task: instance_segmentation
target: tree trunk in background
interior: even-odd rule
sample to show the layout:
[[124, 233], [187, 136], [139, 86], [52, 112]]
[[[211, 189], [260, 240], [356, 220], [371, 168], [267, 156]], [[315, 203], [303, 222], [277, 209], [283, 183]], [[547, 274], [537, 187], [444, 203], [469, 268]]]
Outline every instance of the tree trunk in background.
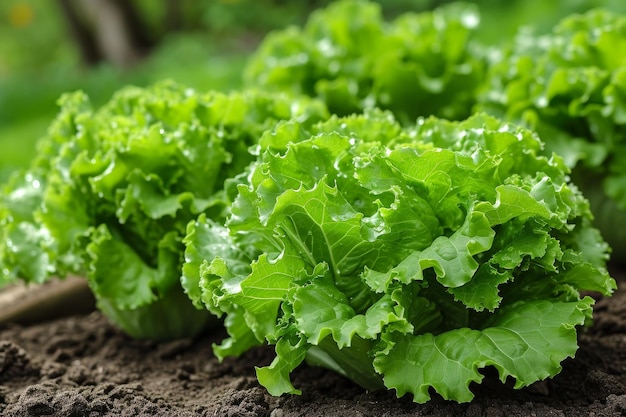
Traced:
[[83, 61], [88, 65], [93, 65], [102, 61], [107, 61], [118, 67], [125, 68], [132, 66], [142, 59], [152, 48], [156, 42], [150, 35], [140, 15], [129, 0], [58, 0], [59, 5], [68, 24], [72, 37], [78, 45]]
[[[158, 43], [156, 38], [151, 34], [149, 29], [138, 10], [130, 0], [112, 0], [116, 5], [122, 14], [124, 20], [131, 40], [135, 47], [144, 53], [144, 54], [148, 52]], [[176, 13], [169, 9], [168, 12]], [[175, 2], [174, 5], [179, 2]]]
[[79, 14], [73, 5], [72, 0], [58, 0], [58, 4], [69, 28], [70, 33], [77, 45], [83, 62], [88, 65], [95, 65], [103, 59], [101, 54], [98, 49], [96, 39], [81, 19]]

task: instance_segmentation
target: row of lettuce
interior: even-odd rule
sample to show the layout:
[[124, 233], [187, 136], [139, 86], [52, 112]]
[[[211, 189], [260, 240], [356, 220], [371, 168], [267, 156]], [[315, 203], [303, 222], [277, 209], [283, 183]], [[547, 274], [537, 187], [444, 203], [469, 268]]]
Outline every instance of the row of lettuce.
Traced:
[[606, 268], [610, 250], [596, 226], [612, 223], [603, 230], [618, 257], [623, 251], [615, 223], [626, 218], [625, 140], [626, 108], [626, 58], [614, 52], [626, 44], [626, 17], [599, 10], [566, 19], [547, 36], [522, 33], [506, 49], [492, 50], [471, 40], [480, 18], [471, 6], [457, 3], [432, 12], [404, 15], [387, 23], [374, 3], [346, 0], [314, 13], [305, 26], [269, 35], [251, 59], [244, 75], [248, 88], [233, 92], [199, 92], [169, 81], [148, 88], [124, 87], [104, 107], [93, 109], [84, 93], [66, 94], [29, 170], [13, 177], [4, 187], [0, 209], [0, 280], [41, 283], [55, 276], [80, 275], [87, 279], [102, 312], [131, 336], [159, 340], [194, 336], [213, 325], [224, 325], [229, 337], [213, 349], [218, 358], [237, 355], [264, 343], [276, 346], [276, 360], [256, 371], [259, 381], [273, 395], [300, 392], [290, 381], [291, 372], [303, 362], [336, 370], [367, 389], [387, 388], [425, 403], [433, 390], [445, 398], [463, 402], [473, 398], [469, 383], [482, 381], [481, 367], [495, 366], [502, 381], [513, 377], [517, 389], [559, 373], [563, 359], [574, 356], [577, 348], [576, 328], [591, 323], [593, 302], [588, 292], [610, 295], [616, 287]]

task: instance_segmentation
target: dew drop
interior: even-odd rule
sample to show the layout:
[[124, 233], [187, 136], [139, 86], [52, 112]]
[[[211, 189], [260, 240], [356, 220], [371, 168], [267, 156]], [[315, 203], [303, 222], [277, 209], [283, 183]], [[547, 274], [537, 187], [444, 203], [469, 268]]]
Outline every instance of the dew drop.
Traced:
[[464, 26], [468, 28], [474, 28], [478, 26], [479, 22], [479, 18], [477, 14], [473, 13], [467, 13], [462, 16], [461, 20]]
[[548, 103], [548, 99], [544, 96], [540, 96], [536, 101], [536, 103], [537, 107], [542, 108], [547, 107]]

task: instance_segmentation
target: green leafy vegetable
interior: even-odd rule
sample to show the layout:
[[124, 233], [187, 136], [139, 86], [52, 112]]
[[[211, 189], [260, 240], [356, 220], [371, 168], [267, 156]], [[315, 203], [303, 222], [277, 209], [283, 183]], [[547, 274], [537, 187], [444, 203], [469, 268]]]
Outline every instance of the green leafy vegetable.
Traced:
[[214, 349], [219, 358], [240, 354], [252, 346], [266, 342], [275, 345], [276, 357], [270, 365], [257, 369], [258, 380], [274, 395], [300, 392], [290, 381], [290, 373], [304, 361], [335, 370], [368, 389], [386, 388], [396, 390], [399, 397], [410, 392], [417, 403], [429, 400], [432, 388], [444, 398], [462, 402], [472, 399], [469, 383], [482, 381], [481, 367], [493, 366], [503, 381], [511, 377], [519, 388], [559, 373], [562, 360], [575, 354], [577, 347], [576, 328], [590, 322], [593, 300], [581, 291], [595, 291], [609, 295], [616, 285], [605, 269], [608, 247], [590, 225], [591, 216], [587, 201], [567, 180], [568, 171], [561, 158], [540, 156], [542, 142], [531, 132], [480, 114], [459, 123], [432, 118], [421, 119], [413, 129], [403, 130], [388, 112], [372, 111], [365, 115], [337, 118], [307, 128], [296, 122], [283, 122], [260, 139], [260, 158], [232, 184], [239, 190], [226, 226], [202, 216], [187, 227], [184, 280], [195, 302], [224, 317], [229, 338]]
[[626, 215], [626, 95], [626, 58], [618, 51], [626, 49], [626, 16], [601, 10], [594, 10], [582, 15], [573, 15], [560, 22], [551, 33], [541, 36], [525, 31], [521, 32], [510, 47], [494, 61], [488, 76], [488, 85], [479, 96], [479, 109], [526, 125], [539, 133], [546, 143], [546, 153], [555, 152], [563, 157], [567, 165], [572, 169], [573, 181], [580, 186], [590, 200], [596, 223], [614, 250], [622, 254], [626, 251], [626, 237], [615, 224], [615, 219]]
[[38, 156], [27, 174], [14, 176], [5, 189], [0, 206], [2, 218], [0, 250], [1, 281], [20, 279], [39, 283], [54, 275], [80, 274], [86, 276], [101, 308], [115, 323], [131, 335], [159, 340], [193, 335], [203, 327], [209, 314], [194, 307], [183, 293], [180, 282], [184, 248], [181, 240], [188, 222], [201, 213], [223, 223], [230, 203], [223, 189], [224, 181], [240, 173], [254, 158], [249, 150], [263, 133], [279, 120], [295, 118], [305, 124], [326, 118], [328, 113], [322, 103], [251, 91], [226, 94], [216, 92], [200, 93], [171, 82], [164, 82], [146, 89], [129, 87], [120, 91], [101, 109], [94, 111], [84, 93], [67, 94], [60, 100], [61, 111], [40, 144]]
[[477, 9], [470, 4], [454, 3], [431, 12], [405, 13], [392, 22], [383, 21], [379, 4], [358, 0], [343, 0], [332, 4], [313, 13], [303, 28], [291, 27], [282, 31], [271, 33], [262, 43], [245, 68], [246, 84], [286, 91], [293, 91], [324, 99], [332, 113], [346, 115], [373, 107], [389, 108], [403, 122], [414, 123], [417, 116], [434, 115], [451, 119], [461, 119], [469, 116], [475, 97], [475, 91], [482, 81], [485, 70], [481, 52], [470, 38], [479, 21]]

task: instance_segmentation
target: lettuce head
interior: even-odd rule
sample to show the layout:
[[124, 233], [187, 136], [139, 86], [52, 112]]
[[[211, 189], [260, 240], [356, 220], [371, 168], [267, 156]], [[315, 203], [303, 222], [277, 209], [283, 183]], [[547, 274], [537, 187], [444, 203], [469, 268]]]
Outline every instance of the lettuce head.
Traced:
[[100, 109], [94, 109], [86, 95], [80, 92], [64, 95], [60, 100], [60, 112], [39, 144], [38, 154], [28, 172], [15, 175], [4, 188], [0, 203], [0, 281], [7, 282], [18, 278], [38, 284], [53, 276], [80, 275], [86, 277], [101, 310], [116, 324], [132, 336], [159, 340], [192, 336], [202, 328], [210, 314], [194, 307], [181, 288], [180, 279], [184, 248], [181, 242], [187, 223], [201, 213], [218, 222], [224, 222], [230, 203], [223, 189], [225, 180], [240, 173], [254, 157], [248, 148], [256, 144], [262, 132], [273, 126], [278, 120], [296, 118], [304, 124], [326, 118], [326, 109], [321, 103], [252, 91], [227, 93], [213, 92], [201, 93], [172, 82], [165, 81], [147, 88], [125, 87]]
[[314, 12], [303, 27], [292, 27], [269, 34], [250, 59], [245, 69], [244, 77], [246, 84], [279, 91], [292, 91], [322, 99], [333, 114], [346, 115], [375, 107], [390, 109], [401, 122], [413, 124], [418, 116], [434, 115], [450, 119], [461, 119], [469, 116], [475, 99], [475, 91], [483, 80], [485, 69], [482, 50], [471, 38], [479, 22], [479, 15], [476, 7], [468, 3], [453, 3], [428, 12], [402, 14], [393, 21], [383, 19], [380, 5], [374, 2], [357, 0], [341, 0]]
[[579, 185], [590, 201], [595, 223], [618, 255], [616, 259], [621, 263], [626, 252], [626, 235], [615, 224], [616, 219], [626, 219], [626, 55], [619, 52], [626, 49], [626, 16], [598, 9], [583, 14], [570, 16], [561, 21], [550, 33], [539, 36], [527, 30], [522, 31], [505, 51], [495, 55], [488, 74], [486, 87], [478, 95], [478, 109], [524, 125], [538, 132], [545, 143], [545, 154], [558, 153], [572, 170], [573, 181]]
[[367, 389], [392, 389], [400, 396], [410, 393], [416, 403], [429, 400], [433, 390], [445, 398], [465, 403], [473, 397], [469, 384], [482, 382], [481, 367], [495, 367], [502, 381], [512, 378], [517, 389], [559, 373], [563, 359], [574, 356], [577, 348], [577, 329], [591, 320], [593, 300], [587, 291], [610, 295], [616, 284], [606, 271], [607, 246], [592, 226], [588, 202], [568, 180], [568, 169], [560, 158], [541, 156], [542, 143], [532, 132], [481, 114], [457, 123], [435, 118], [420, 119], [412, 129], [403, 129], [388, 112], [374, 111], [362, 115], [331, 119], [308, 128], [296, 122], [282, 122], [259, 140], [259, 156], [246, 173], [227, 185], [236, 196], [225, 227], [204, 215], [188, 225], [183, 280], [196, 304], [224, 317], [229, 338], [213, 348], [218, 357], [241, 354], [252, 346], [267, 343], [275, 346], [276, 356], [271, 364], [257, 369], [257, 377], [272, 395], [301, 392], [291, 382], [290, 373], [303, 362], [336, 370]]

